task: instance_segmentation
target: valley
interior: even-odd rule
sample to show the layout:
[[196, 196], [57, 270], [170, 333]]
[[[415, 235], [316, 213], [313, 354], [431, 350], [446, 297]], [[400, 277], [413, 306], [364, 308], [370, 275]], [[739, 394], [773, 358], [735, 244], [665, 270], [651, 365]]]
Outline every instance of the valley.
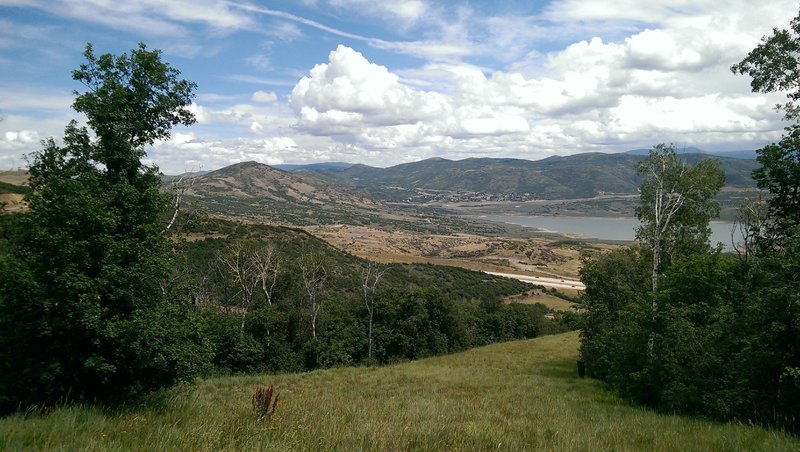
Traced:
[[[554, 234], [502, 221], [486, 221], [492, 215], [620, 218], [633, 217], [640, 198], [636, 191], [641, 181], [635, 168], [642, 155], [591, 153], [533, 161], [513, 159], [471, 159], [453, 161], [437, 158], [385, 168], [343, 164], [289, 165], [282, 170], [254, 162], [241, 163], [207, 173], [164, 180], [182, 187], [188, 200], [215, 216], [241, 221], [299, 227], [346, 253], [383, 263], [423, 263], [454, 266], [478, 271], [502, 273], [528, 277], [578, 280], [582, 256], [611, 249], [631, 239], [626, 236], [622, 241], [590, 239], [591, 235]], [[728, 183], [718, 198], [723, 207], [723, 218], [731, 218], [743, 198], [756, 194], [749, 175], [755, 161], [721, 157], [720, 161], [727, 174]], [[687, 161], [695, 162], [708, 156], [687, 153]], [[574, 284], [563, 286], [556, 282], [548, 284], [572, 291]]]
[[0, 105], [0, 450], [318, 451], [359, 450], [800, 450], [800, 13], [787, 1], [686, 5], [675, 2], [499, 2], [452, 0], [249, 2], [223, 1], [3, 2]]
[[[511, 274], [526, 278], [554, 278], [557, 282], [539, 281], [571, 292], [575, 284], [560, 285], [559, 279], [578, 280], [582, 256], [615, 248], [620, 242], [592, 239], [584, 235], [554, 234], [502, 221], [486, 221], [490, 218], [542, 216], [616, 218], [633, 216], [639, 195], [635, 192], [640, 180], [634, 168], [642, 155], [594, 153], [532, 161], [512, 159], [468, 159], [460, 161], [432, 159], [386, 168], [344, 164], [288, 165], [281, 169], [253, 162], [240, 163], [209, 172], [164, 177], [165, 191], [183, 196], [186, 210], [249, 224], [267, 224], [298, 227], [348, 254], [382, 263], [419, 263], [454, 266], [477, 271]], [[720, 158], [730, 181], [718, 197], [723, 207], [723, 218], [732, 218], [734, 207], [756, 192], [746, 175], [755, 164], [752, 160]], [[21, 188], [27, 175], [19, 171], [0, 174], [0, 182]], [[21, 190], [6, 190], [7, 210], [23, 210]], [[697, 161], [702, 155], [689, 154], [687, 160]]]
[[339, 249], [365, 259], [375, 260], [382, 263], [423, 263], [455, 266], [477, 271], [518, 274], [532, 276], [578, 278], [581, 252], [599, 251], [611, 245], [591, 244], [540, 237], [534, 232], [529, 232], [529, 237], [524, 237], [525, 229], [517, 227], [509, 228], [507, 236], [486, 236], [462, 232], [453, 234], [428, 234], [402, 230], [338, 224], [309, 226], [304, 229]]

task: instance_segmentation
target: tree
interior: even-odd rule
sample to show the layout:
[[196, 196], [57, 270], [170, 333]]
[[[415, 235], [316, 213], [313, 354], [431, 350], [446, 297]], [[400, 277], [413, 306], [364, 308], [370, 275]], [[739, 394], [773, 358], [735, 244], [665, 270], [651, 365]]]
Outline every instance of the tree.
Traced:
[[753, 171], [753, 176], [759, 188], [767, 191], [770, 195], [767, 199], [767, 216], [769, 220], [766, 229], [766, 245], [780, 242], [791, 234], [793, 229], [800, 226], [800, 127], [791, 127], [778, 143], [772, 143], [758, 150], [757, 160], [761, 166]]
[[764, 237], [766, 237], [768, 225], [767, 214], [768, 206], [765, 200], [760, 195], [757, 199], [749, 198], [744, 200], [737, 210], [737, 214], [734, 222], [734, 226], [731, 231], [731, 241], [735, 250], [744, 261], [749, 261], [758, 253], [758, 249]]
[[258, 287], [263, 292], [268, 305], [272, 305], [273, 292], [280, 273], [280, 259], [274, 247], [265, 245], [259, 242], [238, 241], [231, 246], [229, 250], [218, 257], [222, 270], [229, 275], [242, 298], [241, 311], [242, 317], [240, 329], [244, 330], [246, 316], [250, 309]]
[[789, 101], [785, 104], [776, 106], [777, 111], [784, 110], [786, 120], [795, 120], [800, 119], [800, 109], [796, 104], [800, 98], [800, 14], [791, 21], [789, 30], [774, 28], [772, 36], [764, 36], [760, 44], [755, 48], [740, 62], [731, 67], [732, 73], [747, 74], [752, 77], [751, 85], [752, 91], [765, 93], [779, 91], [785, 91]]
[[181, 72], [161, 60], [159, 50], [147, 51], [145, 44], [141, 43], [129, 56], [125, 54], [118, 56], [107, 54], [95, 56], [92, 45], [88, 43], [84, 54], [87, 61], [71, 74], [73, 79], [85, 85], [89, 90], [84, 93], [74, 92], [76, 99], [72, 108], [87, 115], [88, 123], [97, 136], [100, 146], [92, 147], [95, 153], [94, 160], [105, 165], [109, 177], [128, 177], [135, 181], [142, 167], [141, 159], [145, 154], [144, 147], [157, 141], [170, 138], [170, 129], [177, 124], [189, 125], [195, 123], [195, 117], [186, 107], [190, 105], [197, 84], [179, 78]]
[[237, 289], [242, 300], [241, 309], [241, 321], [240, 330], [244, 330], [246, 317], [251, 305], [258, 286], [261, 281], [261, 276], [256, 257], [257, 251], [254, 244], [249, 244], [241, 241], [233, 244], [229, 250], [218, 258], [221, 266], [229, 275]]
[[647, 356], [645, 344], [650, 336], [648, 328], [653, 317], [647, 308], [647, 298], [650, 282], [650, 272], [642, 249], [638, 247], [627, 247], [589, 258], [582, 263], [581, 279], [586, 286], [581, 305], [584, 311], [581, 333], [580, 353], [588, 375], [610, 381], [640, 371]]
[[324, 300], [322, 294], [326, 282], [328, 277], [328, 271], [324, 256], [316, 252], [306, 252], [301, 255], [298, 263], [301, 270], [302, 283], [306, 306], [310, 314], [310, 320], [312, 331], [312, 339], [317, 340], [317, 319]]
[[368, 312], [368, 359], [372, 360], [373, 342], [373, 322], [377, 288], [383, 276], [385, 269], [381, 269], [376, 263], [369, 261], [361, 268], [361, 282], [365, 305]]
[[651, 150], [648, 157], [638, 165], [637, 171], [645, 177], [640, 189], [641, 204], [635, 211], [642, 224], [637, 231], [637, 239], [646, 245], [652, 252], [652, 264], [651, 283], [653, 292], [657, 291], [658, 277], [674, 256], [679, 253], [707, 248], [710, 231], [708, 224], [711, 218], [719, 214], [720, 206], [713, 198], [724, 184], [725, 178], [717, 160], [707, 159], [692, 167], [686, 161], [679, 158], [674, 145], [658, 144]]
[[277, 250], [271, 246], [259, 249], [255, 257], [256, 266], [258, 270], [259, 279], [261, 283], [261, 287], [268, 305], [272, 306], [275, 286], [281, 271], [281, 257]]
[[66, 127], [62, 146], [51, 139], [44, 142], [42, 151], [31, 155], [29, 212], [23, 215], [13, 233], [13, 247], [0, 263], [4, 277], [0, 283], [0, 404], [5, 408], [31, 404], [42, 405], [70, 399], [97, 400], [121, 399], [193, 377], [207, 355], [203, 340], [181, 306], [167, 303], [159, 292], [159, 283], [168, 273], [171, 242], [164, 232], [168, 199], [159, 192], [160, 183], [157, 168], [142, 163], [148, 145], [170, 136], [171, 126], [195, 122], [188, 108], [195, 84], [179, 78], [180, 72], [161, 61], [161, 54], [141, 44], [129, 54], [96, 56], [91, 45], [86, 45], [85, 62], [71, 76], [89, 89], [83, 93], [75, 92], [74, 110], [85, 113], [93, 134], [73, 120]]
[[779, 143], [773, 143], [757, 150], [760, 167], [752, 172], [758, 187], [768, 192], [766, 199], [766, 216], [750, 232], [756, 239], [756, 262], [751, 272], [754, 282], [752, 309], [747, 316], [748, 322], [755, 326], [747, 341], [753, 345], [746, 368], [754, 370], [749, 381], [758, 381], [762, 389], [756, 409], [762, 417], [774, 416], [772, 422], [787, 424], [795, 431], [799, 431], [800, 381], [800, 278], [800, 122], [800, 107], [796, 104], [800, 98], [800, 14], [791, 21], [789, 30], [774, 29], [772, 36], [762, 38], [762, 42], [743, 60], [732, 67], [733, 72], [751, 75], [753, 91], [766, 92], [785, 91], [789, 101], [778, 109], [785, 111], [785, 119], [796, 122], [788, 127]]

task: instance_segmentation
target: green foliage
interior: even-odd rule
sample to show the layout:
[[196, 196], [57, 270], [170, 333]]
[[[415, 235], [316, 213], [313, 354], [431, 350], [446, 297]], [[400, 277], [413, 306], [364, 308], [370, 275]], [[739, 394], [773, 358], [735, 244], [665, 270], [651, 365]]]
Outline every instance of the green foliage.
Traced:
[[796, 125], [788, 129], [788, 133], [784, 135], [779, 143], [773, 143], [762, 148], [757, 151], [758, 155], [757, 159], [761, 166], [753, 172], [753, 177], [756, 181], [759, 188], [768, 192], [771, 196], [767, 199], [768, 209], [768, 217], [772, 220], [768, 225], [766, 246], [771, 246], [774, 241], [780, 242], [784, 238], [790, 235], [792, 229], [800, 225], [800, 126]]
[[[707, 174], [689, 178], [693, 170], [676, 163], [673, 151], [660, 148], [648, 166], [655, 182], [647, 181], [642, 189], [641, 217], [645, 223], [639, 233], [648, 238], [647, 247], [621, 249], [587, 260], [581, 272], [586, 287], [583, 304], [585, 310], [580, 352], [589, 375], [602, 379], [624, 397], [665, 410], [700, 414], [719, 419], [765, 423], [800, 432], [800, 282], [800, 229], [797, 225], [797, 190], [796, 137], [794, 133], [781, 142], [758, 151], [761, 167], [754, 174], [760, 187], [770, 191], [766, 221], [770, 228], [753, 228], [757, 243], [769, 245], [756, 247], [754, 255], [726, 255], [705, 245], [708, 218], [715, 208], [709, 201], [715, 187], [721, 184], [713, 166], [704, 170]], [[705, 188], [691, 204], [685, 213], [675, 199], [693, 199], [685, 185]], [[657, 230], [659, 205], [673, 218], [662, 228]], [[666, 251], [667, 259], [659, 265], [659, 251]], [[652, 284], [647, 283], [648, 267], [652, 272]], [[677, 195], [659, 197], [658, 190]], [[656, 232], [664, 231], [661, 246]]]
[[720, 205], [713, 198], [725, 183], [725, 176], [716, 159], [706, 159], [693, 166], [680, 158], [674, 145], [657, 144], [650, 152], [648, 157], [637, 166], [638, 172], [645, 177], [640, 188], [640, 205], [636, 210], [636, 214], [642, 224], [637, 231], [637, 239], [646, 245], [652, 253], [652, 281], [653, 291], [657, 286], [657, 277], [670, 263], [675, 257], [686, 253], [701, 251], [708, 248], [708, 242], [710, 234], [709, 223], [710, 219], [719, 215]]
[[800, 15], [791, 20], [790, 30], [774, 28], [772, 36], [762, 38], [762, 43], [755, 48], [740, 62], [731, 67], [732, 73], [747, 74], [752, 77], [751, 86], [753, 91], [765, 93], [780, 91], [786, 92], [789, 102], [783, 105], [776, 105], [777, 109], [785, 111], [785, 118], [789, 120], [800, 118], [800, 109], [796, 104], [800, 97], [800, 90], [797, 82], [800, 78], [800, 62], [798, 58], [800, 51]]
[[[448, 353], [479, 345], [564, 331], [563, 323], [545, 319], [547, 309], [540, 305], [505, 304], [502, 297], [527, 291], [529, 286], [518, 281], [457, 268], [428, 265], [388, 265], [374, 295], [373, 352], [369, 358], [369, 313], [363, 297], [362, 277], [363, 261], [334, 249], [303, 231], [263, 225], [236, 226], [231, 223], [214, 221], [208, 228], [229, 233], [227, 237], [186, 242], [182, 246], [181, 274], [190, 290], [185, 299], [194, 299], [206, 323], [204, 331], [213, 345], [213, 361], [218, 370], [226, 372], [283, 371], [347, 365], [358, 363], [386, 363]], [[228, 272], [221, 272], [212, 264], [244, 242], [254, 251], [273, 248], [281, 253], [281, 270], [270, 301], [260, 288], [255, 291], [250, 309], [243, 312], [238, 284]], [[308, 297], [300, 266], [308, 253], [314, 253], [326, 266], [327, 278], [322, 289], [324, 301], [317, 314], [315, 339], [309, 317]]]
[[585, 261], [581, 271], [581, 278], [586, 287], [582, 302], [582, 306], [585, 312], [581, 334], [581, 353], [589, 375], [603, 379], [620, 374], [627, 374], [628, 366], [635, 367], [639, 360], [627, 359], [626, 354], [631, 353], [638, 357], [645, 352], [647, 338], [642, 339], [638, 333], [631, 330], [648, 306], [649, 259], [641, 249], [633, 248], [622, 248], [596, 258]]
[[190, 379], [208, 367], [206, 340], [193, 329], [194, 322], [184, 306], [168, 304], [169, 295], [160, 289], [170, 270], [169, 255], [172, 244], [161, 221], [168, 200], [159, 192], [157, 169], [143, 165], [144, 145], [169, 136], [169, 127], [177, 123], [190, 124], [194, 119], [187, 110], [193, 84], [178, 79], [178, 71], [161, 62], [159, 51], [147, 51], [142, 44], [128, 56], [103, 55], [95, 57], [89, 44], [85, 54], [88, 62], [72, 75], [90, 89], [77, 97], [73, 108], [86, 114], [97, 140], [73, 120], [67, 125], [62, 146], [51, 139], [44, 143], [44, 149], [31, 156], [29, 210], [11, 227], [9, 252], [0, 258], [4, 276], [0, 284], [0, 410], [33, 405], [50, 405], [64, 400], [124, 400], [150, 390]]
[[117, 56], [111, 54], [95, 55], [91, 44], [87, 44], [84, 54], [86, 62], [71, 74], [73, 79], [82, 83], [89, 89], [83, 93], [74, 90], [75, 100], [72, 107], [87, 116], [89, 125], [97, 136], [101, 145], [91, 148], [95, 153], [94, 160], [105, 165], [109, 174], [126, 173], [133, 178], [141, 166], [141, 158], [145, 155], [144, 146], [153, 144], [157, 140], [169, 140], [171, 127], [179, 124], [188, 125], [195, 123], [195, 116], [186, 108], [191, 102], [197, 84], [179, 78], [180, 71], [161, 61], [161, 52], [157, 50], [148, 51], [144, 43], [140, 43], [137, 49], [132, 50], [130, 56], [124, 54]]

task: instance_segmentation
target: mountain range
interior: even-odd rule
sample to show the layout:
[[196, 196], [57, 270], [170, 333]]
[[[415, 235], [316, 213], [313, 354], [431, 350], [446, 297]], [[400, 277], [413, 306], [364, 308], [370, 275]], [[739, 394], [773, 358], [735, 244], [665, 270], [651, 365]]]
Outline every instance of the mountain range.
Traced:
[[[753, 160], [758, 156], [755, 150], [723, 151], [704, 151], [695, 147], [689, 147], [676, 150], [678, 154], [703, 154], [709, 156], [732, 158], [737, 159]], [[650, 149], [634, 149], [625, 153], [632, 155], [640, 155], [645, 156], [649, 154]]]
[[[341, 168], [299, 168], [293, 173], [299, 176], [312, 176], [349, 189], [364, 193], [373, 199], [387, 201], [408, 201], [420, 196], [447, 193], [519, 194], [528, 199], [566, 199], [589, 198], [605, 194], [636, 193], [642, 181], [635, 167], [644, 157], [640, 155], [621, 153], [611, 154], [588, 153], [562, 157], [556, 156], [536, 161], [515, 159], [476, 158], [454, 161], [436, 158], [384, 168], [378, 168], [360, 164]], [[753, 160], [713, 157], [719, 159], [727, 178], [727, 185], [735, 187], [754, 187], [750, 174], [758, 164]], [[692, 164], [710, 156], [704, 154], [685, 154], [681, 156]]]
[[[419, 206], [441, 206], [453, 203], [482, 203], [496, 201], [568, 200], [589, 201], [599, 198], [629, 198], [637, 193], [642, 180], [635, 168], [644, 156], [624, 153], [610, 154], [590, 153], [562, 157], [556, 156], [537, 161], [516, 159], [472, 158], [456, 161], [436, 158], [384, 168], [340, 163], [299, 166], [289, 171], [254, 162], [242, 162], [208, 173], [184, 175], [180, 183], [187, 197], [201, 203], [212, 213], [297, 225], [334, 223], [367, 224], [397, 221], [426, 225], [434, 211], [420, 211]], [[755, 189], [750, 176], [757, 163], [753, 160], [717, 157], [726, 174], [728, 186], [743, 189]], [[683, 158], [693, 165], [709, 156], [704, 154], [683, 154]], [[165, 177], [165, 185], [175, 182], [178, 176]]]

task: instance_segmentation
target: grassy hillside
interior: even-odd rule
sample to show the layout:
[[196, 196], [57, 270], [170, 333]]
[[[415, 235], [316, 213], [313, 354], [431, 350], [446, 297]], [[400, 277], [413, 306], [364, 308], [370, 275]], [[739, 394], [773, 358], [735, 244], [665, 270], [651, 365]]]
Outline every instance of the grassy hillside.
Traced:
[[[0, 449], [103, 450], [492, 450], [798, 450], [800, 440], [782, 433], [739, 424], [723, 424], [656, 413], [631, 406], [608, 393], [596, 381], [576, 378], [574, 367], [577, 354], [577, 333], [494, 345], [457, 354], [380, 368], [342, 368], [299, 374], [214, 378], [200, 381], [196, 386], [177, 388], [144, 406], [112, 411], [78, 407], [59, 409], [44, 417], [16, 416], [0, 419]], [[257, 422], [249, 399], [258, 385], [277, 384], [281, 391], [277, 411], [271, 422]]]
[[1, 181], [0, 182], [0, 194], [17, 194], [24, 195], [30, 192], [30, 188], [26, 186], [13, 184]]
[[[317, 175], [338, 184], [363, 191], [376, 199], [395, 201], [409, 199], [423, 191], [435, 194], [442, 192], [476, 192], [494, 194], [527, 194], [536, 199], [568, 199], [592, 197], [604, 193], [636, 193], [641, 181], [636, 171], [636, 165], [644, 156], [625, 154], [588, 153], [563, 157], [557, 156], [537, 161], [510, 159], [473, 158], [457, 161], [453, 161], [437, 158], [385, 168], [375, 168], [363, 165], [356, 165], [343, 169], [325, 169], [303, 170], [303, 172]], [[754, 160], [719, 158], [723, 169], [728, 177], [728, 186], [749, 187], [754, 186], [749, 174], [756, 165]], [[685, 158], [692, 164], [710, 156], [701, 154], [685, 154]]]

